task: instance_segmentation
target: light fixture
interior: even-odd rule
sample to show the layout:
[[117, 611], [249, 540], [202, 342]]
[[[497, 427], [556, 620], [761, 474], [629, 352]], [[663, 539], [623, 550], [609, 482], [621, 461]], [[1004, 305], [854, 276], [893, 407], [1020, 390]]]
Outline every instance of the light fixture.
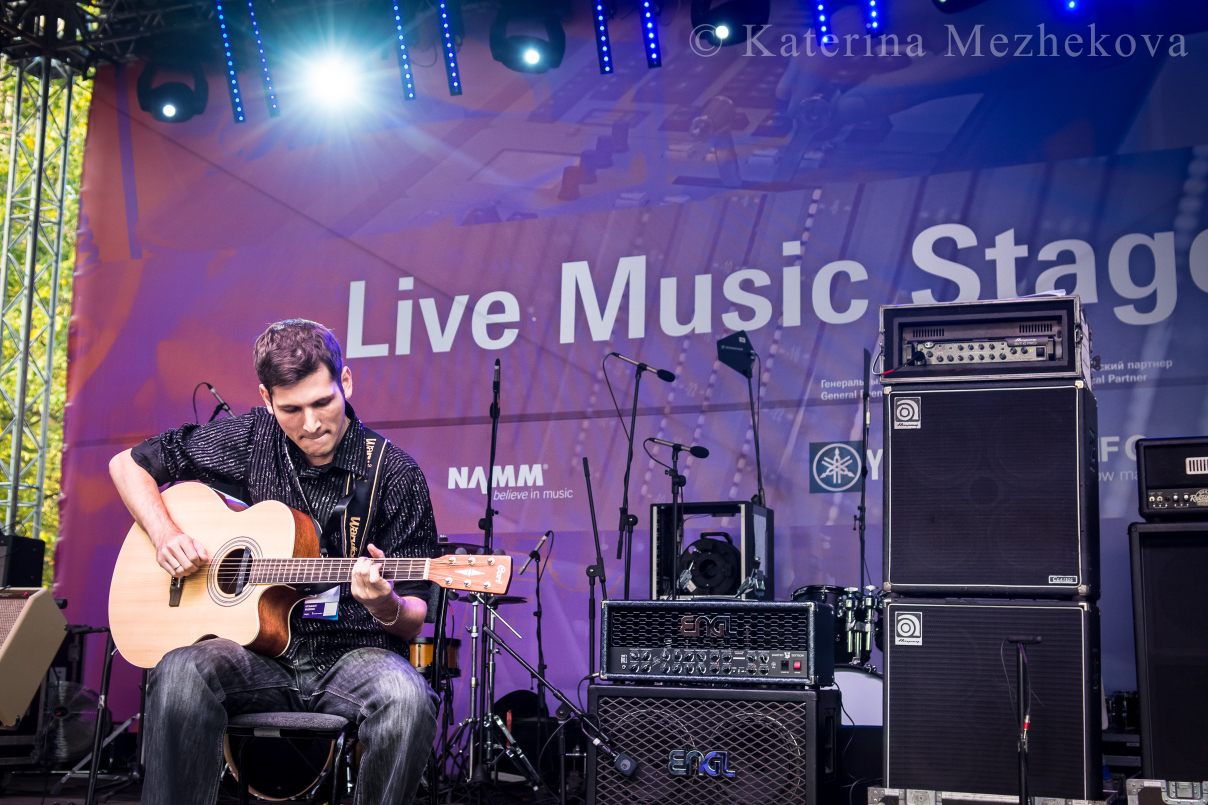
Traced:
[[358, 95], [358, 76], [346, 57], [337, 53], [329, 53], [313, 61], [307, 70], [306, 85], [312, 100], [324, 106], [333, 108], [344, 106]]
[[393, 0], [393, 7], [398, 43], [398, 59], [404, 95], [405, 100], [414, 100], [416, 96], [411, 64], [404, 36], [404, 28], [399, 0]]
[[[691, 6], [691, 21], [694, 30], [703, 30], [701, 40], [715, 47], [728, 46], [745, 42], [747, 37], [752, 31], [757, 32], [769, 21], [771, 8], [770, 0], [727, 0], [713, 7], [712, 0], [693, 0]], [[818, 11], [815, 16], [823, 15], [824, 11]], [[817, 2], [813, 5], [822, 6], [823, 2]]]
[[609, 74], [613, 72], [611, 45], [607, 19], [615, 13], [615, 5], [610, 5], [606, 7], [605, 0], [595, 0], [594, 7], [594, 19], [595, 35], [600, 72], [602, 74]]
[[152, 86], [155, 75], [161, 68], [156, 63], [148, 62], [139, 76], [137, 83], [137, 94], [140, 108], [161, 122], [184, 122], [205, 111], [208, 99], [208, 84], [200, 67], [195, 65], [185, 70], [192, 73], [194, 83], [192, 87], [182, 82], [171, 81], [156, 86]]
[[232, 109], [235, 122], [245, 122], [245, 116], [239, 90], [233, 57], [230, 43], [225, 11], [222, 0], [216, 0], [216, 8], [219, 21], [226, 66], [228, 87], [231, 97]]
[[[551, 11], [529, 12], [505, 5], [500, 11], [490, 28], [489, 37], [491, 54], [494, 59], [515, 72], [544, 73], [561, 65], [566, 49], [566, 35], [560, 19]], [[525, 20], [537, 23], [544, 27], [547, 37], [543, 39], [527, 34], [508, 34], [507, 29], [511, 22]]]
[[264, 51], [264, 47], [254, 7], [253, 0], [248, 0], [248, 5], [257, 51], [261, 62], [270, 116], [277, 117], [280, 113]]
[[445, 64], [450, 96], [457, 96], [462, 94], [462, 87], [455, 47], [452, 24], [453, 24], [451, 5], [449, 0], [439, 0], [438, 7], [442, 49]]
[[[661, 49], [659, 43], [658, 32], [651, 0], [642, 0], [641, 15], [642, 33], [648, 68], [661, 67]], [[693, 24], [695, 29], [695, 17]]]

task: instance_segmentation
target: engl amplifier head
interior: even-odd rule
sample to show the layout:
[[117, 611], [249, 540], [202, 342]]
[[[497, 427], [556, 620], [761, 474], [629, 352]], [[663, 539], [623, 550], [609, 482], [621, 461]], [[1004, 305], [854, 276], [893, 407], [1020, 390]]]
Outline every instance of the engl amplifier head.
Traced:
[[683, 601], [606, 601], [602, 603], [601, 676], [602, 680], [749, 685], [753, 684], [830, 685], [834, 678], [834, 618], [831, 606], [812, 601], [792, 602], [770, 602], [695, 599]]
[[1153, 521], [1184, 519], [1208, 519], [1208, 436], [1187, 438], [1140, 439], [1136, 443], [1139, 512], [1142, 518]]
[[817, 805], [837, 794], [839, 753], [837, 730], [842, 715], [838, 690], [760, 690], [652, 687], [623, 685], [591, 685], [588, 693], [589, 711], [614, 746], [638, 763], [633, 776], [623, 776], [589, 744], [587, 805]]

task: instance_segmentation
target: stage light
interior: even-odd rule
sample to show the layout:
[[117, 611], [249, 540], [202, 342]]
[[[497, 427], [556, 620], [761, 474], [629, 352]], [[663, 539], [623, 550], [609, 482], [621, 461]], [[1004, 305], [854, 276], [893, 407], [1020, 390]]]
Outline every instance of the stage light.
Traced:
[[867, 6], [866, 28], [875, 31], [879, 31], [883, 20], [879, 12], [877, 5], [877, 0], [867, 0]]
[[238, 84], [229, 38], [224, 8], [222, 0], [216, 0], [216, 8], [219, 21], [226, 64], [227, 78], [228, 87], [231, 98], [233, 114], [235, 122], [245, 122], [245, 116], [239, 91]]
[[438, 9], [440, 16], [442, 43], [442, 51], [445, 63], [450, 96], [462, 95], [462, 88], [454, 41], [452, 25], [451, 8], [449, 0], [439, 0]]
[[399, 0], [394, 0], [393, 5], [398, 41], [398, 59], [403, 87], [405, 100], [412, 100], [416, 98], [411, 64], [404, 36], [402, 16]]
[[[491, 54], [494, 59], [514, 71], [532, 73], [543, 73], [560, 66], [565, 55], [566, 37], [561, 21], [551, 12], [529, 12], [504, 6], [491, 26], [489, 36]], [[525, 20], [543, 25], [548, 38], [544, 39], [525, 34], [508, 35], [507, 31], [509, 23]]]
[[827, 20], [828, 15], [825, 3], [820, 1], [816, 4], [815, 19], [815, 27], [817, 31], [817, 37], [820, 39], [828, 31]]
[[611, 48], [607, 21], [610, 11], [616, 13], [614, 8], [605, 9], [604, 0], [595, 0], [595, 35], [599, 65], [601, 74], [609, 74], [613, 72]]
[[[647, 60], [648, 68], [661, 67], [661, 50], [658, 37], [658, 32], [651, 0], [642, 0], [641, 17], [643, 38]], [[692, 26], [697, 27], [695, 18]]]
[[269, 106], [270, 116], [277, 117], [280, 113], [264, 50], [263, 42], [260, 32], [257, 18], [252, 0], [248, 0], [248, 5], [257, 51], [261, 62], [266, 92], [266, 98]]
[[355, 98], [357, 94], [357, 75], [346, 58], [338, 54], [328, 54], [312, 63], [307, 70], [307, 86], [313, 100], [327, 107], [341, 107]]
[[139, 76], [137, 83], [137, 94], [140, 108], [161, 122], [183, 122], [203, 112], [206, 107], [208, 99], [208, 84], [200, 67], [193, 66], [183, 71], [192, 73], [194, 83], [192, 87], [180, 82], [168, 82], [152, 87], [155, 74], [162, 68], [154, 62], [148, 62]]
[[[691, 7], [691, 21], [694, 30], [704, 29], [701, 39], [714, 47], [728, 46], [747, 41], [741, 33], [761, 30], [770, 18], [770, 0], [728, 0], [716, 6], [712, 6], [712, 0], [693, 0]], [[819, 10], [815, 15], [820, 17], [825, 13]]]

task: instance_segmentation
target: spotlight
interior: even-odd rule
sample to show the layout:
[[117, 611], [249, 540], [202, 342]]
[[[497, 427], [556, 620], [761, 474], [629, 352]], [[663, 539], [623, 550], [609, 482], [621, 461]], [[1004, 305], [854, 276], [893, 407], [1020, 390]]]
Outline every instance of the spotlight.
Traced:
[[[561, 22], [553, 12], [524, 13], [512, 8], [503, 8], [492, 24], [489, 35], [492, 58], [517, 72], [542, 73], [561, 65], [566, 49], [566, 35]], [[544, 26], [547, 35], [546, 39], [524, 34], [507, 35], [507, 27], [515, 19], [532, 20]]]
[[312, 99], [319, 104], [330, 107], [339, 107], [356, 98], [357, 92], [357, 76], [346, 58], [338, 54], [328, 54], [312, 63], [307, 72], [307, 85]]
[[187, 70], [192, 73], [194, 85], [190, 87], [182, 82], [166, 82], [157, 86], [151, 86], [155, 75], [161, 67], [149, 61], [139, 76], [137, 84], [137, 94], [140, 108], [161, 122], [183, 122], [205, 111], [208, 99], [208, 84], [200, 67], [194, 66]]
[[727, 0], [713, 7], [712, 0], [692, 0], [691, 9], [691, 21], [694, 30], [704, 26], [712, 26], [712, 31], [702, 35], [701, 39], [716, 47], [734, 45], [746, 41], [744, 34], [753, 31], [757, 33], [770, 20], [771, 0]]

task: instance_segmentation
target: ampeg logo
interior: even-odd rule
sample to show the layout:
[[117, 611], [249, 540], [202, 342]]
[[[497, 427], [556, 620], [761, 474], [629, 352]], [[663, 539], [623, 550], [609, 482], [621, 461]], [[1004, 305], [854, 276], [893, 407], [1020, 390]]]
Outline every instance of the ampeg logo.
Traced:
[[846, 491], [854, 487], [860, 476], [862, 466], [860, 452], [861, 442], [810, 442], [810, 493], [830, 493]]
[[685, 615], [681, 619], [680, 634], [685, 637], [725, 637], [729, 634], [730, 616], [726, 615], [721, 615], [713, 617]]
[[922, 644], [921, 612], [914, 612], [896, 611], [895, 616], [895, 633], [894, 640], [896, 645], [911, 645], [916, 646]]
[[1062, 575], [1050, 575], [1048, 578], [1048, 584], [1078, 584], [1078, 576]]
[[895, 397], [893, 401], [893, 429], [921, 429], [921, 397]]
[[671, 749], [669, 753], [668, 772], [674, 776], [692, 776], [698, 773], [713, 777], [723, 777], [734, 778], [736, 773], [728, 768], [728, 751], [716, 751], [704, 752], [697, 750]]

